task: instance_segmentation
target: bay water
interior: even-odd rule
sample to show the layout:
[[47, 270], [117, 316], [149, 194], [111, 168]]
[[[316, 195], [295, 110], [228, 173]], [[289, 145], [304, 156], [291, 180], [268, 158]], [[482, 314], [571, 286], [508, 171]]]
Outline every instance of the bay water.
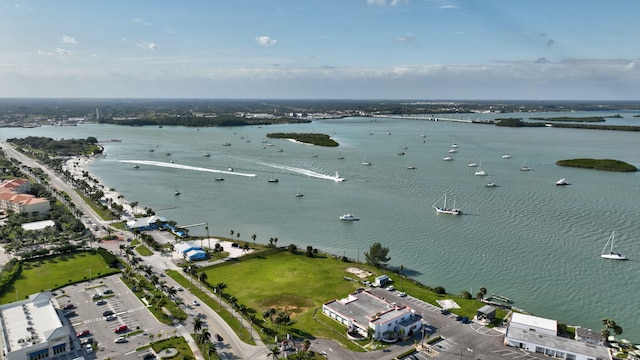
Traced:
[[[548, 128], [509, 128], [477, 124], [357, 117], [288, 125], [223, 128], [144, 127], [86, 124], [73, 127], [2, 128], [2, 137], [48, 136], [54, 138], [98, 137], [106, 152], [90, 164], [90, 170], [107, 188], [115, 188], [129, 203], [134, 201], [181, 225], [208, 223], [210, 235], [228, 236], [240, 233], [239, 239], [267, 244], [272, 237], [278, 237], [278, 247], [294, 243], [302, 249], [309, 245], [322, 251], [362, 261], [371, 244], [378, 242], [390, 249], [390, 266], [404, 266], [404, 273], [429, 286], [441, 286], [454, 295], [466, 290], [474, 295], [480, 287], [512, 299], [517, 306], [537, 315], [600, 331], [602, 317], [613, 318], [624, 330], [623, 338], [640, 343], [640, 310], [634, 305], [640, 291], [636, 283], [640, 269], [640, 173], [617, 173], [556, 166], [556, 160], [578, 158], [618, 159], [640, 167], [640, 136], [633, 132]], [[308, 132], [328, 134], [341, 145], [334, 148], [312, 146], [285, 140], [267, 139], [267, 132]], [[613, 261], [599, 258], [606, 241], [615, 229], [617, 247], [630, 261]], [[461, 216], [436, 214], [432, 206], [445, 195], [464, 212]], [[606, 123], [638, 125], [637, 112], [628, 112]], [[475, 176], [469, 162], [481, 163], [489, 177]], [[351, 212], [362, 220], [354, 222], [340, 221], [338, 216]], [[478, 118], [520, 117], [524, 114], [483, 114]], [[189, 228], [191, 235], [205, 235], [205, 227], [197, 225]], [[555, 186], [558, 179], [566, 178], [570, 186]], [[346, 181], [333, 181], [337, 171]], [[456, 153], [448, 153], [453, 143], [458, 145]], [[532, 171], [519, 170], [525, 161]], [[487, 182], [496, 182], [499, 187], [487, 188]], [[451, 155], [454, 161], [442, 161], [444, 155]], [[542, 116], [567, 116], [563, 113]], [[266, 181], [277, 177], [278, 183]]]

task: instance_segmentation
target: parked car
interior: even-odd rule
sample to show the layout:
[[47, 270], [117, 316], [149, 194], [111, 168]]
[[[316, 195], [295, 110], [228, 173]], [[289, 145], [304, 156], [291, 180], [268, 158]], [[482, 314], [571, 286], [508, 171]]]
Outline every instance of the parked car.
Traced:
[[151, 353], [148, 353], [143, 356], [143, 360], [150, 360], [155, 359], [155, 355]]
[[89, 338], [85, 338], [81, 340], [81, 345], [93, 344], [93, 337], [87, 337]]
[[112, 321], [117, 319], [117, 316], [115, 315], [110, 315], [106, 317], [106, 321]]
[[62, 309], [65, 310], [73, 309], [75, 308], [75, 304], [70, 303], [66, 304]]
[[107, 310], [102, 313], [104, 317], [105, 316], [113, 315], [115, 313], [111, 310]]
[[404, 292], [398, 292], [398, 293], [397, 295], [401, 297], [405, 297], [406, 295], [406, 293]]
[[96, 305], [104, 305], [108, 302], [106, 300], [102, 299], [98, 301], [97, 300]]
[[220, 341], [219, 342], [223, 341], [223, 339], [220, 335], [216, 333], [215, 336], [216, 341]]
[[114, 332], [116, 333], [120, 333], [124, 332], [128, 330], [128, 326], [126, 325], [122, 325], [120, 326], [116, 328], [115, 328]]
[[104, 294], [112, 294], [113, 292], [114, 291], [110, 289], [106, 289], [104, 292]]
[[441, 309], [440, 312], [442, 315], [446, 315], [450, 314], [450, 313], [448, 309]]
[[456, 315], [455, 319], [456, 321], [460, 321], [464, 318], [462, 316], [458, 315]]
[[97, 299], [101, 297], [102, 295], [99, 293], [95, 293], [92, 297], [93, 299]]
[[64, 313], [63, 316], [68, 318], [71, 317], [72, 317], [77, 315], [75, 311], [68, 311]]
[[123, 343], [128, 342], [127, 338], [122, 336], [117, 338], [113, 341], [116, 343]]
[[77, 337], [83, 337], [89, 335], [90, 335], [90, 330], [86, 329], [84, 330], [83, 330], [77, 333]]
[[86, 346], [85, 344], [85, 349], [87, 353], [92, 353], [94, 350], [92, 344], [87, 344]]
[[394, 291], [395, 289], [396, 288], [392, 285], [390, 285], [386, 287], [386, 290], [390, 291]]
[[462, 317], [461, 322], [465, 324], [469, 323], [470, 321], [468, 317]]
[[199, 306], [200, 305], [198, 301], [196, 300], [195, 300], [192, 302], [194, 306]]

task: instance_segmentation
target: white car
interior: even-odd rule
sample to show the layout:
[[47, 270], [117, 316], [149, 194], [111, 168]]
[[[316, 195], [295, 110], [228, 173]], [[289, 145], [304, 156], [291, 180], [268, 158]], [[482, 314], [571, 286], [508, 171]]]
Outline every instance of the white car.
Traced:
[[124, 343], [129, 341], [124, 336], [123, 338], [122, 336], [117, 338], [113, 341], [116, 343]]
[[88, 353], [92, 353], [94, 350], [92, 344], [87, 344], [85, 347], [86, 352]]
[[404, 292], [398, 292], [398, 293], [397, 295], [401, 297], [405, 297], [406, 295], [406, 293]]
[[198, 301], [197, 300], [193, 300], [192, 304], [195, 306], [199, 306], [200, 305]]
[[388, 287], [387, 285], [386, 290], [390, 291], [394, 291], [395, 289], [396, 288], [392, 285], [389, 286]]

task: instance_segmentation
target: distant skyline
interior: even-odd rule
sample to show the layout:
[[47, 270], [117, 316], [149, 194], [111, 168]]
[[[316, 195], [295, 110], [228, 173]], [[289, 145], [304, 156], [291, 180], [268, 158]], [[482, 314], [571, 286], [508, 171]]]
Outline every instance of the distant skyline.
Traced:
[[270, 0], [194, 1], [143, 0], [129, 1], [63, 0], [0, 1], [0, 97], [145, 98], [392, 99], [638, 100], [640, 92], [640, 1], [551, 0]]

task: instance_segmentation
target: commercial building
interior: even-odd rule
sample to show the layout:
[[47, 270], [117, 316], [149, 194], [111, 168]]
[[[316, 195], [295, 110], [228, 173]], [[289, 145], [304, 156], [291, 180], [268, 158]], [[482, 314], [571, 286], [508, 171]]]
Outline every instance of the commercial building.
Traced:
[[126, 225], [129, 230], [134, 231], [145, 231], [156, 230], [160, 228], [160, 225], [164, 224], [168, 221], [165, 218], [153, 215], [155, 216], [140, 218], [133, 220], [127, 222]]
[[179, 253], [185, 258], [191, 261], [203, 260], [206, 259], [207, 255], [203, 248], [198, 246], [193, 243], [189, 242], [182, 242], [174, 245], [174, 250]]
[[24, 193], [31, 189], [31, 183], [25, 179], [11, 179], [9, 180], [5, 180], [0, 183], [0, 209], [10, 210], [17, 213], [30, 213], [47, 214], [50, 209], [49, 199], [36, 197], [33, 195]]
[[333, 300], [323, 304], [322, 313], [345, 326], [349, 332], [358, 334], [363, 337], [367, 337], [371, 332], [374, 339], [393, 339], [402, 333], [407, 336], [421, 330], [422, 321], [420, 317], [416, 315], [412, 309], [406, 306], [398, 306], [365, 290], [361, 289], [353, 293], [349, 294], [347, 298], [339, 300]]
[[61, 356], [71, 351], [71, 341], [69, 329], [62, 323], [58, 311], [54, 305], [50, 291], [30, 295], [28, 299], [0, 306], [0, 320], [2, 353], [0, 355], [1, 360], [36, 360]]
[[612, 360], [612, 355], [607, 347], [574, 340], [567, 338], [558, 336], [557, 325], [557, 321], [519, 313], [513, 313], [505, 335], [504, 344], [510, 346], [553, 357], [570, 360]]

